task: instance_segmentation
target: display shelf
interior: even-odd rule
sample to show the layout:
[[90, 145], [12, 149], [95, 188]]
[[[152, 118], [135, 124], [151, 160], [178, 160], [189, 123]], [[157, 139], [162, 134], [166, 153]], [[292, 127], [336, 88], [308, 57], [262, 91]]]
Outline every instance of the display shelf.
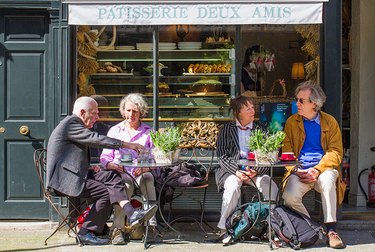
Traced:
[[[97, 60], [100, 66], [104, 66], [103, 62], [110, 62], [117, 67], [128, 70], [128, 73], [98, 73], [91, 75], [89, 82], [94, 88], [97, 95], [101, 95], [107, 99], [108, 105], [99, 107], [99, 111], [102, 110], [108, 113], [107, 118], [101, 118], [101, 121], [114, 122], [123, 120], [118, 110], [118, 106], [122, 98], [130, 93], [142, 93], [145, 97], [149, 106], [149, 111], [148, 118], [142, 119], [145, 121], [152, 121], [152, 115], [155, 110], [153, 106], [153, 99], [158, 98], [158, 120], [161, 122], [185, 122], [198, 120], [205, 121], [216, 121], [221, 122], [230, 121], [232, 118], [230, 111], [229, 98], [233, 89], [231, 84], [234, 82], [233, 73], [185, 73], [190, 64], [234, 64], [231, 55], [234, 55], [234, 49], [204, 49], [186, 50], [172, 49], [159, 51], [159, 63], [168, 68], [159, 75], [159, 85], [168, 85], [168, 93], [161, 92], [156, 96], [148, 86], [155, 81], [151, 73], [144, 69], [154, 63], [152, 50], [115, 50], [99, 50], [97, 53]], [[193, 84], [205, 78], [211, 78], [222, 83], [218, 92], [198, 92], [192, 89]]]

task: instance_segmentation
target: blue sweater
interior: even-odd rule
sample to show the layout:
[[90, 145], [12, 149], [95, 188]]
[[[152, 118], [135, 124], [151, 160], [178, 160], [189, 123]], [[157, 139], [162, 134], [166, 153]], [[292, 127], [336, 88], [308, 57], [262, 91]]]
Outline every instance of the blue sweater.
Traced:
[[314, 120], [304, 120], [305, 139], [304, 144], [301, 150], [299, 158], [302, 164], [303, 169], [307, 169], [313, 167], [319, 163], [324, 153], [321, 143], [321, 126]]

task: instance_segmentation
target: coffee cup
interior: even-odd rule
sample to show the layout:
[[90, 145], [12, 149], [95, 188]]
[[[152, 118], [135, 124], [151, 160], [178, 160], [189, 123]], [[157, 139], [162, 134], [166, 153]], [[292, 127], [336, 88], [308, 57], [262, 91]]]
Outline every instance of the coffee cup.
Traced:
[[248, 155], [248, 159], [251, 160], [255, 160], [255, 153], [253, 152], [249, 152]]
[[123, 154], [121, 160], [121, 161], [128, 162], [132, 161], [132, 155], [130, 154]]
[[281, 159], [284, 160], [295, 160], [296, 158], [293, 152], [283, 152], [281, 155]]

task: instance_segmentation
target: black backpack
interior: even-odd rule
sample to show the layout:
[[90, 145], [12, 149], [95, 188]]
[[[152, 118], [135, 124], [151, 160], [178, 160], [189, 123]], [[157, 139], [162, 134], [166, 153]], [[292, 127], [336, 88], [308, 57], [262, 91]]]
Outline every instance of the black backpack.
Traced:
[[323, 239], [324, 230], [322, 226], [317, 222], [313, 220], [309, 217], [301, 213], [299, 213], [285, 206], [278, 206], [270, 211], [270, 217], [271, 227], [276, 235], [280, 240], [284, 242], [292, 248], [296, 250], [306, 247], [311, 246], [319, 239]]

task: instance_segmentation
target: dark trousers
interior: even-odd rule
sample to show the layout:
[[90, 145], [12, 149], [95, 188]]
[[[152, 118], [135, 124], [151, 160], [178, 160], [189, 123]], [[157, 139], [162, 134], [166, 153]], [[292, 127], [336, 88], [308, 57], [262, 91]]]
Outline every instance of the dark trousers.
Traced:
[[124, 185], [120, 176], [116, 173], [112, 171], [104, 170], [100, 171], [96, 173], [90, 170], [88, 174], [87, 180], [84, 188], [82, 192], [77, 198], [84, 198], [90, 202], [93, 202], [91, 209], [82, 226], [88, 230], [93, 231], [97, 233], [101, 233], [112, 210], [112, 204], [124, 200], [128, 200], [125, 192]]

